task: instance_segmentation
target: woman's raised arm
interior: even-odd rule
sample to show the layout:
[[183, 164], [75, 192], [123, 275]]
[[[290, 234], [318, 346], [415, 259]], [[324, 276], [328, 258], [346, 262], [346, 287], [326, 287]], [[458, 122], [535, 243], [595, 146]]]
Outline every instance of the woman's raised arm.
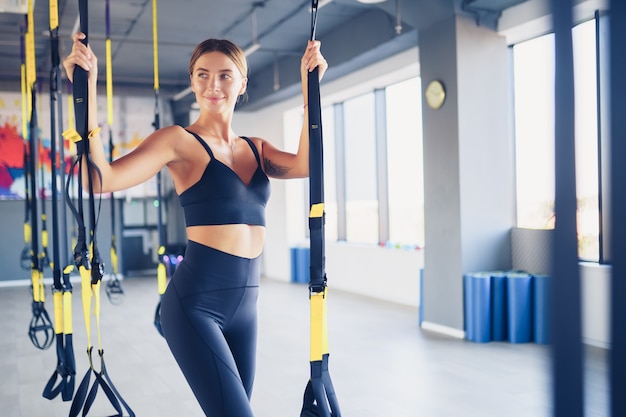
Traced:
[[[143, 183], [155, 175], [167, 164], [176, 158], [175, 147], [175, 140], [180, 128], [176, 127], [165, 128], [153, 133], [140, 144], [135, 150], [112, 163], [108, 161], [99, 132], [98, 119], [97, 92], [98, 62], [96, 57], [89, 45], [85, 45], [81, 42], [86, 36], [81, 32], [74, 34], [72, 50], [63, 62], [69, 81], [73, 81], [74, 70], [78, 66], [88, 72], [88, 129], [91, 133], [89, 140], [90, 157], [92, 161], [98, 168], [100, 174], [91, 173], [95, 192], [103, 193], [117, 191]], [[87, 187], [87, 170], [83, 170], [83, 184]]]

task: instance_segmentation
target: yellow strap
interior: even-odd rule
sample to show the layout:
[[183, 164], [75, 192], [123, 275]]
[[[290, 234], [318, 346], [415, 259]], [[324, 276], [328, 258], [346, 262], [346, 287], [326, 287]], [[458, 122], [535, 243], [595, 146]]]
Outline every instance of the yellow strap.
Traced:
[[63, 293], [63, 312], [64, 334], [68, 335], [73, 333], [72, 316], [72, 291], [67, 291]]
[[[34, 15], [33, 6], [34, 0], [29, 0], [28, 3], [27, 22], [28, 28], [25, 36], [26, 52], [26, 73], [27, 87], [31, 89], [36, 80], [35, 48], [34, 36]], [[32, 103], [28, 107], [30, 115]]]
[[96, 320], [97, 332], [97, 339], [100, 352], [103, 350], [102, 345], [100, 325], [101, 298], [100, 295], [101, 280], [98, 280], [96, 284], [91, 284], [93, 296], [94, 296], [94, 315]]
[[67, 140], [73, 142], [71, 143], [76, 143], [82, 141], [82, 138], [78, 132], [73, 128], [69, 128], [62, 133], [62, 136]]
[[165, 253], [165, 248], [162, 244], [157, 250], [159, 261], [157, 267], [157, 279], [158, 291], [160, 295], [164, 295], [166, 288], [166, 283], [167, 279], [166, 268], [163, 260], [163, 256]]
[[32, 231], [30, 223], [24, 223], [24, 239], [25, 243], [30, 243], [31, 241], [32, 235]]
[[[72, 320], [73, 316], [72, 303], [72, 291], [63, 291], [63, 309], [64, 335], [73, 334], [73, 325]], [[73, 271], [75, 266], [70, 264], [63, 269], [63, 274], [70, 275]]]
[[327, 319], [326, 296], [326, 289], [323, 292], [311, 294], [310, 299], [310, 361], [321, 361], [324, 354], [328, 353], [328, 338]]
[[110, 250], [110, 257], [112, 269], [114, 274], [117, 275], [118, 273], [118, 258], [117, 253], [114, 247], [112, 246]]
[[154, 61], [153, 65], [154, 69], [154, 90], [159, 90], [159, 79], [158, 56], [158, 40], [157, 5], [157, 0], [153, 0], [152, 3], [153, 40], [153, 53]]
[[22, 101], [21, 105], [22, 111], [22, 133], [23, 139], [26, 139], [28, 135], [28, 119], [29, 119], [27, 110], [28, 106], [27, 104], [28, 100], [26, 84], [27, 84], [26, 79], [26, 65], [22, 63], [21, 68], [21, 89]]
[[90, 318], [91, 304], [92, 292], [90, 271], [84, 266], [80, 266], [79, 270], [81, 278], [82, 300], [83, 312], [85, 324], [87, 338], [88, 344], [88, 349], [92, 348], [91, 341], [91, 333]]
[[53, 295], [54, 309], [54, 322], [55, 334], [60, 334], [64, 333], [64, 325], [63, 327], [64, 316], [63, 312], [64, 304], [63, 293], [60, 291], [55, 291]]
[[324, 203], [316, 203], [318, 204], [313, 204], [310, 209], [310, 212], [309, 217], [312, 218], [319, 218], [323, 216], [324, 210]]
[[50, 26], [50, 30], [54, 30], [58, 28], [59, 25], [58, 20], [58, 5], [57, 0], [50, 0], [49, 3], [49, 12]]
[[[42, 235], [41, 233], [42, 241], [42, 246], [44, 249], [48, 247], [48, 243], [49, 241], [48, 237], [49, 237], [47, 230], [42, 230]], [[42, 216], [42, 220], [46, 221], [45, 220], [44, 216], [46, 215]]]
[[31, 276], [33, 295], [33, 302], [45, 302], [45, 290], [43, 280], [43, 276], [42, 272], [34, 268], [31, 271]]

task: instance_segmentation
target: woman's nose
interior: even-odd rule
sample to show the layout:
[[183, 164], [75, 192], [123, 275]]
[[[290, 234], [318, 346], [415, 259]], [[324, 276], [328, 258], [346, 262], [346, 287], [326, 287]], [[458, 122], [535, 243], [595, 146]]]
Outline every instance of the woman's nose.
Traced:
[[209, 87], [214, 91], [219, 91], [220, 87], [219, 83], [219, 79], [216, 77], [212, 77], [209, 83]]

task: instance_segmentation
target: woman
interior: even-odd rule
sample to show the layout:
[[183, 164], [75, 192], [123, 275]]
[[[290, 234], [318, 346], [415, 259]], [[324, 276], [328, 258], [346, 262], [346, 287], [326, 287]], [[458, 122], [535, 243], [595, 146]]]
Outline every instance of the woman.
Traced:
[[[242, 417], [252, 416], [250, 400], [255, 370], [256, 342], [256, 305], [260, 273], [260, 261], [265, 235], [264, 209], [269, 196], [269, 177], [288, 179], [308, 176], [308, 119], [305, 113], [297, 154], [281, 151], [262, 138], [238, 136], [230, 127], [236, 102], [246, 92], [247, 64], [242, 50], [227, 40], [208, 39], [195, 48], [189, 64], [190, 84], [200, 108], [199, 118], [186, 128], [178, 126], [165, 127], [148, 136], [135, 150], [111, 163], [107, 161], [99, 134], [96, 98], [97, 60], [90, 47], [83, 44], [84, 34], [78, 32], [73, 38], [72, 52], [63, 62], [70, 81], [77, 65], [88, 71], [90, 151], [92, 160], [100, 168], [101, 180], [94, 174], [94, 189], [104, 193], [126, 189], [150, 179], [164, 166], [168, 168], [185, 214], [188, 243], [184, 258], [170, 282], [161, 302], [162, 330], [172, 352], [206, 415], [213, 417], [223, 416]], [[320, 79], [328, 66], [320, 51], [320, 42], [309, 41], [302, 58], [300, 67], [304, 108], [307, 104], [307, 73], [318, 66]]]

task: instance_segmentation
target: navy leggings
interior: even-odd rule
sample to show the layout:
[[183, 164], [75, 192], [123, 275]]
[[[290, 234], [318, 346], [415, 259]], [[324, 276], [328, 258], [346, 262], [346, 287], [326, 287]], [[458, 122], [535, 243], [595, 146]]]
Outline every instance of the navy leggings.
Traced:
[[161, 323], [164, 336], [173, 354], [205, 414], [211, 417], [253, 417], [250, 401], [255, 371], [257, 324], [256, 310], [260, 272], [260, 257], [252, 259], [234, 256], [189, 240], [183, 260], [173, 276], [161, 301]]

